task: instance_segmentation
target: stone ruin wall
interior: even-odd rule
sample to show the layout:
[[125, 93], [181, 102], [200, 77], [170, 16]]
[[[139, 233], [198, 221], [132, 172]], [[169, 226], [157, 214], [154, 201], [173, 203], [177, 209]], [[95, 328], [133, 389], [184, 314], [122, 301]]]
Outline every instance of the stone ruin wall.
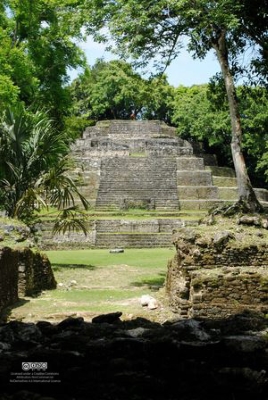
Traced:
[[108, 219], [103, 219], [87, 222], [86, 226], [88, 230], [86, 237], [82, 231], [76, 231], [69, 233], [52, 235], [53, 224], [47, 224], [42, 226], [42, 232], [40, 241], [37, 245], [44, 250], [48, 249], [77, 248], [81, 249], [98, 248], [111, 248], [118, 247], [131, 248], [172, 247], [172, 231], [181, 227], [191, 225], [196, 225], [198, 221], [184, 221], [180, 219], [172, 219], [158, 218], [160, 219], [140, 220]]
[[14, 252], [11, 248], [5, 248], [0, 250], [0, 312], [9, 305], [18, 301], [18, 253]]
[[19, 297], [30, 296], [34, 295], [44, 290], [52, 289], [56, 288], [56, 284], [49, 260], [45, 255], [35, 252], [28, 248], [20, 249], [12, 249], [8, 247], [4, 247], [0, 249], [0, 313], [8, 306], [17, 302]]
[[207, 317], [211, 318], [226, 317], [247, 310], [252, 310], [268, 313], [268, 247], [265, 242], [260, 245], [248, 244], [241, 246], [234, 236], [228, 232], [218, 233], [208, 239], [185, 231], [176, 234], [174, 240], [177, 252], [176, 256], [169, 262], [166, 283], [166, 290], [171, 308], [182, 317], [187, 318]]

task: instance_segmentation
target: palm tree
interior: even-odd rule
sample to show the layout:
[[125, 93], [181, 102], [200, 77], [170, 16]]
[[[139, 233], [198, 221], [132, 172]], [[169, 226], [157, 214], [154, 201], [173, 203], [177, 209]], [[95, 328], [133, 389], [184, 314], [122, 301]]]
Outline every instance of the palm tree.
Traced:
[[87, 201], [79, 192], [74, 182], [67, 173], [70, 168], [70, 161], [68, 157], [68, 141], [64, 134], [56, 130], [45, 112], [29, 112], [19, 105], [15, 108], [6, 110], [0, 119], [0, 200], [8, 216], [26, 220], [32, 217], [35, 211], [41, 207], [50, 205], [56, 207], [61, 213], [61, 217], [68, 214], [67, 210], [76, 211], [75, 201], [78, 197], [85, 208], [89, 207]]

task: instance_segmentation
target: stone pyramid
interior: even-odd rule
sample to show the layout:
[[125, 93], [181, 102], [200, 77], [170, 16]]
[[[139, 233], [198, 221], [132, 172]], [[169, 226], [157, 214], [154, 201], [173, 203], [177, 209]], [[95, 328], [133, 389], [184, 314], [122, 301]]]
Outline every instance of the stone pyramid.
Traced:
[[[234, 171], [228, 168], [218, 168], [215, 159], [197, 151], [197, 146], [178, 137], [175, 128], [167, 126], [163, 121], [143, 121], [108, 120], [98, 122], [96, 126], [87, 128], [82, 137], [73, 145], [72, 152], [77, 162], [78, 170], [83, 182], [81, 190], [90, 201], [92, 206], [99, 210], [139, 208], [161, 210], [205, 210], [218, 205], [223, 202], [236, 200], [237, 196], [236, 180]], [[257, 194], [260, 200], [264, 202], [268, 201], [267, 191], [258, 189]]]

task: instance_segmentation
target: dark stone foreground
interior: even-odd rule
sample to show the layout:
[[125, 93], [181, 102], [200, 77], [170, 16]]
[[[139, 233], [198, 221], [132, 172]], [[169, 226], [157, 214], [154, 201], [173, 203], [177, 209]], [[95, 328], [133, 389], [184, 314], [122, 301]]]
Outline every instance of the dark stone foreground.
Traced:
[[[223, 320], [180, 320], [162, 325], [140, 318], [130, 321], [120, 321], [120, 313], [110, 314], [94, 320], [90, 323], [80, 318], [69, 318], [56, 325], [43, 321], [34, 324], [18, 322], [11, 322], [0, 325], [0, 399], [33, 400], [168, 400], [197, 400], [204, 399], [231, 400], [246, 399], [263, 400], [268, 399], [268, 320], [256, 314], [247, 312]], [[35, 369], [38, 365], [29, 362], [48, 364], [40, 364], [44, 369]]]

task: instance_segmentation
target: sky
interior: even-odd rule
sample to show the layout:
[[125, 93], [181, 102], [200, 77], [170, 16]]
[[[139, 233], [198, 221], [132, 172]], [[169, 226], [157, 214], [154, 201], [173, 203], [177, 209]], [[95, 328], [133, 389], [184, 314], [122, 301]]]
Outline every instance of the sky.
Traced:
[[[204, 60], [194, 60], [186, 50], [182, 49], [180, 54], [177, 59], [173, 61], [166, 71], [166, 74], [168, 78], [168, 82], [172, 85], [176, 87], [180, 85], [189, 86], [196, 84], [208, 83], [210, 78], [218, 72], [220, 71], [219, 65], [213, 52], [211, 51]], [[94, 42], [89, 36], [86, 42], [80, 43], [79, 45], [86, 55], [88, 64], [91, 66], [95, 64], [96, 59], [103, 58], [106, 62], [116, 58], [113, 54], [105, 51], [105, 45]], [[79, 71], [71, 71], [70, 74], [71, 79], [73, 79], [77, 76]]]

